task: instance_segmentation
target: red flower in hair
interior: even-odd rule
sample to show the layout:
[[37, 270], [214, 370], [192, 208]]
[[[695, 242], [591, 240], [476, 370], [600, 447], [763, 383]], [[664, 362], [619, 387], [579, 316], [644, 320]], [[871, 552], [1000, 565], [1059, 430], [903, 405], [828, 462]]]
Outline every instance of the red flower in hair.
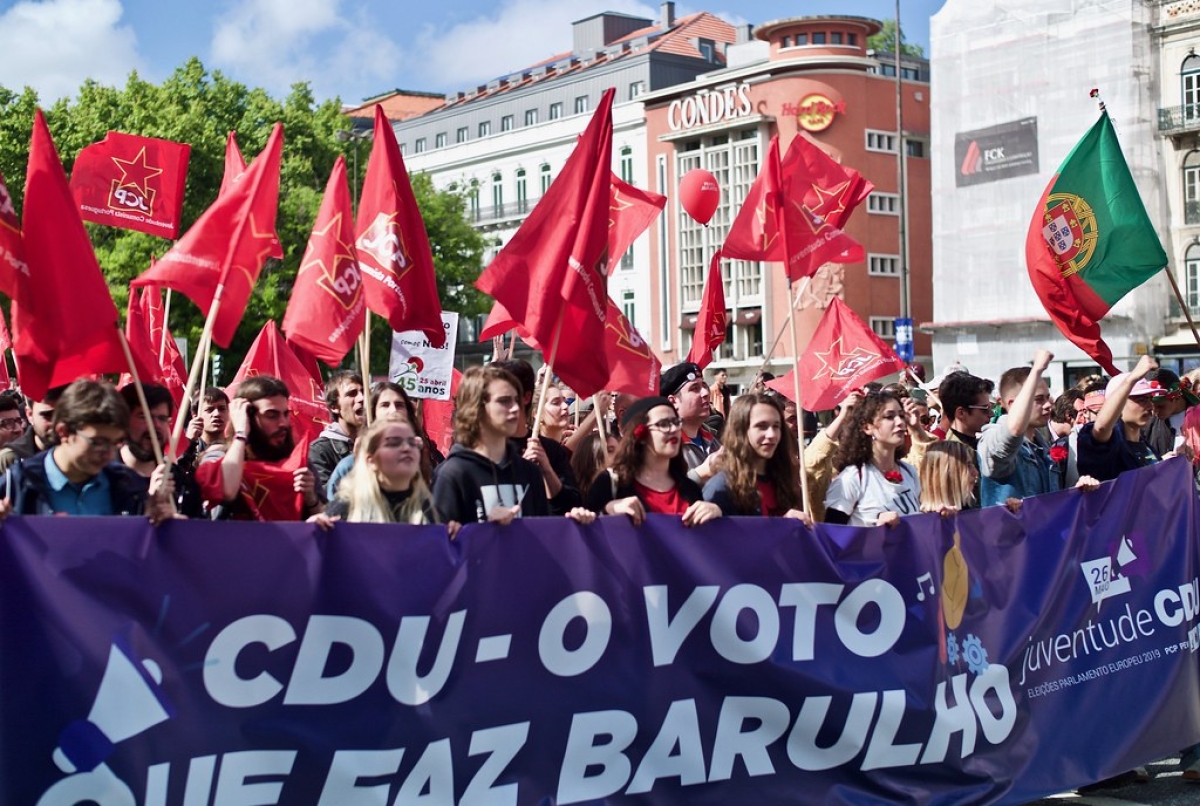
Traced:
[[640, 441], [645, 440], [649, 435], [649, 427], [645, 424], [639, 424], [634, 429], [633, 433], [635, 440]]
[[1053, 445], [1049, 451], [1049, 457], [1051, 461], [1057, 464], [1061, 464], [1067, 460], [1069, 455], [1069, 451], [1067, 447], [1062, 445]]
[[884, 478], [888, 481], [894, 484], [898, 484], [903, 482], [903, 474], [898, 470], [892, 470], [884, 473]]

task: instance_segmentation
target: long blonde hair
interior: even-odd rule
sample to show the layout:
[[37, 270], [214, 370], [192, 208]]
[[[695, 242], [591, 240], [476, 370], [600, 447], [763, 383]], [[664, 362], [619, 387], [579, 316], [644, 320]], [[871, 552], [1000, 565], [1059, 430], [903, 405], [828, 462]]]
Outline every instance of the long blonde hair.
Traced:
[[379, 475], [370, 461], [379, 448], [386, 430], [391, 427], [407, 426], [415, 434], [414, 425], [401, 421], [377, 420], [356, 443], [353, 467], [339, 485], [337, 497], [348, 504], [346, 522], [429, 524], [424, 505], [431, 500], [430, 490], [419, 469], [420, 452], [418, 450], [418, 468], [410, 482], [410, 496], [395, 510], [388, 502], [381, 487]]
[[960, 442], [952, 441], [940, 441], [929, 446], [920, 467], [919, 475], [920, 489], [920, 508], [922, 512], [940, 511], [943, 507], [960, 511], [972, 502], [974, 495], [974, 485], [971, 470], [974, 465], [974, 459], [969, 448]]

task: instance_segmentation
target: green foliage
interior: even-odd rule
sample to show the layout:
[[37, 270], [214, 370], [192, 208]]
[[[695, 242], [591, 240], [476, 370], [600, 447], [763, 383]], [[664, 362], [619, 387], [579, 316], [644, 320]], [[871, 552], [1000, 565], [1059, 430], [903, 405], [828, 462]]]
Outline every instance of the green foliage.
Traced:
[[[887, 19], [882, 21], [882, 31], [868, 38], [868, 47], [880, 53], [894, 53], [896, 37], [896, 19]], [[923, 59], [925, 55], [922, 46], [907, 42], [902, 26], [900, 30], [901, 54]]]
[[[197, 58], [191, 58], [158, 86], [131, 73], [124, 88], [107, 87], [90, 80], [84, 83], [73, 101], [61, 100], [46, 112], [47, 121], [68, 173], [79, 151], [114, 130], [189, 143], [191, 150], [181, 232], [186, 231], [215, 199], [223, 177], [226, 137], [233, 130], [248, 162], [263, 148], [274, 122], [282, 121], [285, 133], [277, 229], [285, 253], [283, 261], [270, 261], [262, 273], [230, 350], [234, 367], [268, 318], [281, 322], [330, 171], [338, 155], [346, 156], [348, 166], [358, 165], [360, 176], [351, 179], [352, 187], [360, 187], [371, 143], [342, 142], [336, 135], [352, 127], [336, 99], [318, 103], [306, 83], [296, 84], [282, 102], [262, 91], [231, 80], [218, 71], [208, 72]], [[432, 246], [443, 308], [471, 315], [487, 310], [482, 297], [470, 285], [480, 271], [485, 239], [466, 222], [464, 196], [452, 191], [438, 192], [424, 175], [413, 176], [414, 189]], [[148, 267], [152, 256], [162, 256], [171, 246], [171, 241], [127, 230], [88, 224], [88, 230], [118, 309], [126, 305], [129, 281]], [[36, 94], [29, 88], [18, 94], [0, 86], [0, 170], [20, 212]], [[173, 295], [171, 325], [174, 334], [197, 344], [204, 321], [199, 309], [178, 295]], [[373, 368], [386, 366], [390, 335], [380, 317], [373, 317], [381, 332], [372, 334]], [[362, 152], [354, 159], [356, 145]]]

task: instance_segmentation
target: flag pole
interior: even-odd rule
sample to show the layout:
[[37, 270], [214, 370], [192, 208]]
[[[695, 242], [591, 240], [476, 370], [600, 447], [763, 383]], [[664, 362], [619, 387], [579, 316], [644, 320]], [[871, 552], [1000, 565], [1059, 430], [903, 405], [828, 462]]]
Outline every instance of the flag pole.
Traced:
[[799, 290], [794, 299], [791, 297], [790, 290], [791, 284], [789, 282], [789, 300], [791, 304], [789, 308], [788, 319], [786, 323], [780, 327], [769, 350], [765, 355], [762, 363], [759, 369], [759, 374], [765, 371], [776, 349], [786, 330], [790, 327], [794, 327], [793, 319], [793, 315], [796, 305], [798, 305], [809, 284], [810, 276], [805, 276], [800, 283]]
[[159, 442], [156, 429], [150, 413], [150, 408], [126, 337], [118, 322], [116, 324], [118, 335], [133, 381], [139, 402], [147, 425], [157, 465], [162, 465], [164, 460], [162, 448]]
[[206, 358], [214, 327], [216, 317], [224, 291], [224, 282], [217, 284], [210, 310], [204, 324], [195, 358], [192, 363], [174, 427], [169, 448], [169, 464], [175, 462], [174, 448], [183, 436], [185, 425], [189, 418], [184, 414], [189, 412], [197, 381], [201, 376], [201, 371], [207, 363]]
[[172, 297], [172, 288], [167, 288], [163, 310], [162, 329], [159, 348], [159, 361], [160, 365], [164, 362], [166, 338], [168, 331], [168, 323]]
[[371, 311], [368, 307], [365, 311], [364, 324], [364, 329], [360, 346], [360, 363], [362, 375], [368, 398], [364, 413], [365, 417], [365, 426], [369, 428], [371, 424], [373, 403], [370, 399], [371, 378], [370, 373], [369, 355], [371, 316]]
[[599, 395], [593, 395], [593, 410], [595, 417], [598, 432], [602, 442], [607, 443], [606, 412], [599, 411]]
[[[800, 374], [798, 370], [799, 352], [797, 335], [794, 318], [790, 310], [788, 319], [791, 336], [794, 366], [792, 370], [793, 380], [793, 388], [797, 412], [797, 420], [796, 437], [798, 449], [798, 460], [804, 513], [811, 517], [812, 511], [809, 488], [804, 460], [804, 412], [801, 395]], [[789, 283], [789, 299], [791, 291], [791, 283]]]
[[545, 369], [545, 376], [547, 380], [542, 383], [534, 422], [530, 438], [537, 438], [540, 434], [542, 418], [548, 393], [549, 380], [553, 379], [553, 366], [556, 360], [564, 316], [564, 312], [560, 308], [556, 324], [549, 357]]
[[1192, 318], [1188, 307], [1185, 301], [1171, 267], [1167, 266], [1165, 271], [1176, 299], [1185, 318], [1198, 345], [1200, 345], [1200, 335]]

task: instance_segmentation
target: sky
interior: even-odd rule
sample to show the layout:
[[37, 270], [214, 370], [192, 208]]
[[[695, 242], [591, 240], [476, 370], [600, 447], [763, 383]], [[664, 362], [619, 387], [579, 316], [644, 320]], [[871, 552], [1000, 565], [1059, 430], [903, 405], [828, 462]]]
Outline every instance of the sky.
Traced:
[[[86, 78], [121, 87], [132, 70], [148, 81], [161, 81], [190, 57], [198, 56], [206, 67], [282, 98], [295, 82], [308, 82], [319, 99], [338, 97], [349, 106], [395, 88], [443, 93], [464, 89], [570, 49], [571, 22], [607, 10], [658, 19], [660, 3], [637, 0], [23, 0], [0, 0], [0, 86], [15, 90], [31, 85], [44, 103], [73, 94]], [[735, 23], [762, 23], [790, 16], [849, 14], [882, 19], [894, 16], [895, 0], [708, 0], [708, 4], [676, 2], [676, 17], [704, 9]], [[947, 0], [901, 0], [901, 21], [907, 40], [928, 48], [929, 19]]]

